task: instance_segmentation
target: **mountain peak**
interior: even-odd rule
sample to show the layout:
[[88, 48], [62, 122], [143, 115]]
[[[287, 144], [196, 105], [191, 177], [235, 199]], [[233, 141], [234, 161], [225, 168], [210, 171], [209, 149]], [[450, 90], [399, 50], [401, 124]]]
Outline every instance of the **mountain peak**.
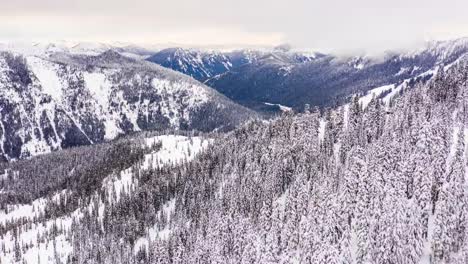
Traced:
[[116, 51], [112, 49], [110, 49], [108, 50], [103, 52], [97, 56], [95, 57], [99, 57], [105, 59], [120, 59], [125, 56], [123, 56], [119, 53]]
[[285, 43], [274, 47], [273, 51], [279, 51], [286, 52], [291, 51], [292, 47], [290, 44]]

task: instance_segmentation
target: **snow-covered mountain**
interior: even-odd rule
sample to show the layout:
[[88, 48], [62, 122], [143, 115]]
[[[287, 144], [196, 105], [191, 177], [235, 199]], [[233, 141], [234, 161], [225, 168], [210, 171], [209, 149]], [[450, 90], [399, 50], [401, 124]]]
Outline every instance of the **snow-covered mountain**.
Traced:
[[[429, 264], [468, 263], [468, 112], [468, 61], [465, 57], [468, 40], [432, 43], [423, 50], [401, 54], [390, 54], [381, 61], [366, 57], [339, 58], [326, 55], [304, 62], [291, 58], [286, 46], [212, 78], [208, 83], [247, 68], [256, 73], [242, 79], [269, 80], [265, 95], [286, 97], [283, 85], [298, 95], [287, 100], [298, 100], [309, 90], [293, 85], [310, 84], [310, 78], [322, 85], [319, 100], [329, 100], [330, 94], [342, 97], [344, 104], [320, 110], [308, 107], [300, 114], [274, 100], [259, 96], [258, 103], [283, 110], [283, 114], [268, 120], [256, 119], [256, 115], [191, 77], [143, 60], [126, 57], [113, 50], [94, 55], [78, 54], [52, 47], [49, 52], [26, 54], [6, 52], [0, 54], [0, 148], [7, 162], [0, 162], [0, 263], [108, 263], [119, 264], [156, 263], [380, 263]], [[204, 133], [224, 130], [228, 133]]]
[[458, 39], [453, 41], [430, 42], [424, 48], [409, 52], [389, 52], [384, 56], [380, 57], [358, 56], [338, 56], [331, 54], [312, 53], [312, 54], [290, 51], [288, 47], [279, 47], [270, 51], [266, 51], [208, 52], [177, 48], [164, 50], [147, 59], [161, 65], [194, 77], [204, 82], [236, 102], [261, 112], [281, 110], [270, 106], [278, 104], [298, 110], [302, 110], [306, 104], [312, 106], [331, 106], [345, 102], [352, 95], [358, 93], [365, 93], [372, 89], [387, 85], [398, 85], [424, 76], [429, 77], [439, 66], [448, 67], [458, 60], [465, 59], [468, 49], [468, 39]]
[[96, 56], [109, 50], [112, 50], [125, 56], [137, 59], [145, 59], [159, 51], [161, 47], [154, 46], [146, 47], [129, 43], [121, 43], [117, 42], [115, 43], [85, 42], [59, 41], [53, 42], [10, 42], [0, 43], [0, 51], [4, 51], [18, 53], [25, 55], [32, 55], [41, 56], [58, 52], [62, 52], [80, 55], [85, 55]]
[[213, 76], [227, 71], [233, 67], [233, 64], [227, 56], [221, 53], [215, 52], [204, 52], [180, 48], [169, 48], [161, 51], [148, 58], [148, 61], [156, 63], [160, 65], [183, 73], [193, 77], [199, 80], [203, 80]]
[[425, 264], [468, 263], [468, 182], [466, 177], [468, 133], [468, 63], [460, 60], [450, 67], [440, 68], [425, 81], [415, 79], [412, 86], [387, 86], [376, 89], [363, 97], [355, 96], [347, 104], [324, 111], [306, 111], [300, 114], [287, 113], [271, 120], [253, 120], [229, 133], [218, 135], [161, 135], [143, 132], [107, 143], [64, 150], [11, 163], [0, 163], [0, 258], [3, 263], [292, 263], [386, 263]]
[[254, 63], [258, 61], [271, 58], [289, 62], [290, 63], [300, 63], [312, 60], [319, 54], [308, 54], [279, 49], [275, 49], [271, 51], [261, 50], [240, 50], [225, 52], [178, 48], [170, 48], [162, 50], [147, 59], [150, 61], [160, 65], [183, 73], [201, 81], [205, 81], [210, 78], [217, 76], [243, 65]]
[[212, 89], [186, 76], [151, 63], [126, 57], [114, 51], [110, 50], [96, 56], [72, 54], [68, 52], [63, 52], [24, 56], [16, 53], [6, 52], [0, 53], [0, 155], [6, 160], [34, 155], [72, 146], [96, 143], [112, 139], [127, 133], [144, 130], [185, 129], [207, 131], [232, 129], [243, 121], [252, 116], [252, 112], [232, 102]]

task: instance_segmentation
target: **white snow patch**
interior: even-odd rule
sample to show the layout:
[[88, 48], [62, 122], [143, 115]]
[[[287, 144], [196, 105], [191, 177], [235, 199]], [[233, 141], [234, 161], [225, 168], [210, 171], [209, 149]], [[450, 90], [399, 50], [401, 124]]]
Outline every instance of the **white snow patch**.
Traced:
[[[31, 245], [22, 256], [26, 263], [38, 263], [39, 260], [42, 263], [56, 263], [58, 257], [62, 263], [66, 262], [68, 256], [72, 251], [71, 243], [66, 238], [62, 232], [70, 231], [73, 219], [78, 219], [82, 215], [76, 210], [73, 214], [44, 222], [33, 223], [32, 225], [24, 225], [18, 228], [17, 240], [20, 245]], [[10, 206], [8, 215], [3, 212], [0, 215], [0, 223], [7, 221], [16, 220], [25, 217], [31, 219], [39, 215], [44, 210], [46, 201], [42, 197], [27, 205], [18, 205]], [[0, 244], [4, 244], [4, 255], [0, 254], [1, 263], [16, 263], [14, 260], [15, 253], [14, 249], [15, 239], [12, 231], [8, 231], [0, 240]], [[50, 233], [56, 227], [60, 233], [52, 239], [44, 242], [39, 242], [38, 237], [42, 237]], [[66, 192], [66, 190], [55, 194], [51, 199], [57, 201], [62, 193]]]
[[[157, 151], [145, 156], [145, 160], [142, 166], [143, 170], [153, 167], [171, 165], [185, 161], [192, 160], [199, 153], [209, 146], [208, 145], [213, 141], [199, 137], [189, 137], [174, 135], [164, 135], [146, 139], [146, 146], [151, 147], [159, 143], [163, 146]], [[168, 239], [173, 230], [171, 228], [170, 223], [171, 217], [175, 209], [175, 199], [172, 199], [163, 205], [161, 209], [156, 213], [159, 218], [165, 216], [167, 225], [162, 227], [156, 225], [148, 229], [145, 236], [138, 239], [135, 244], [134, 251], [136, 253], [143, 247], [148, 248], [149, 242], [157, 239], [164, 240]]]
[[[106, 177], [103, 182], [103, 186], [107, 189], [108, 193], [112, 193], [112, 189], [115, 190], [116, 200], [117, 203], [119, 201], [121, 196], [124, 192], [128, 193], [134, 186], [136, 180], [133, 176], [133, 172], [132, 168], [127, 168], [129, 169], [124, 170], [119, 173], [119, 177], [116, 177], [113, 175]], [[110, 196], [109, 199], [111, 198]]]
[[333, 151], [335, 158], [336, 161], [340, 160], [339, 159], [339, 155], [341, 147], [341, 143], [337, 142], [339, 143], [335, 143], [333, 147]]
[[434, 216], [432, 213], [429, 217], [428, 222], [428, 229], [427, 238], [425, 242], [424, 243], [423, 253], [421, 258], [419, 262], [421, 264], [429, 264], [431, 263], [430, 259], [431, 260], [432, 251], [431, 246], [432, 237], [434, 232]]
[[121, 129], [117, 126], [116, 121], [111, 118], [107, 118], [104, 123], [105, 129], [105, 133], [104, 138], [107, 140], [111, 140], [115, 138], [119, 135], [123, 133], [122, 129]]
[[83, 76], [86, 88], [90, 91], [94, 98], [103, 109], [108, 109], [109, 102], [109, 98], [111, 91], [111, 83], [107, 81], [106, 75], [102, 73], [92, 72], [93, 73], [85, 72], [84, 71]]
[[57, 74], [58, 66], [45, 60], [41, 59], [37, 57], [27, 57], [27, 63], [30, 68], [39, 81], [41, 85], [43, 92], [51, 96], [54, 100], [58, 102], [62, 99], [63, 91], [63, 86], [62, 82]]
[[[200, 137], [191, 137], [172, 135], [164, 135], [145, 139], [145, 143], [147, 147], [151, 147], [156, 144], [160, 143], [162, 144], [161, 149], [146, 155], [140, 170], [147, 170], [151, 168], [164, 167], [164, 166], [173, 165], [186, 161], [192, 160], [195, 156], [203, 150], [210, 144], [211, 140]], [[118, 176], [114, 175], [110, 175], [103, 180], [103, 185], [109, 194], [115, 191], [116, 199], [118, 201], [123, 193], [135, 189], [138, 184], [138, 180], [133, 177], [135, 173], [134, 168], [132, 167], [120, 172]], [[108, 199], [112, 199], [110, 195]]]
[[343, 130], [347, 130], [348, 129], [349, 115], [349, 109], [350, 105], [348, 104], [347, 104], [343, 106]]
[[34, 156], [51, 152], [51, 147], [45, 140], [41, 140], [37, 139], [33, 132], [31, 135], [32, 137], [30, 141], [24, 142], [24, 143], [21, 147], [21, 153], [24, 155], [28, 156], [27, 153], [32, 156]]
[[283, 66], [278, 70], [282, 71], [283, 76], [287, 76], [291, 73], [293, 66], [294, 65], [285, 65], [287, 66]]
[[[435, 68], [422, 73], [417, 76], [418, 77], [406, 79], [400, 84], [398, 85], [393, 84], [380, 87], [376, 88], [372, 90], [365, 96], [359, 99], [362, 104], [364, 109], [375, 95], [375, 97], [380, 96], [383, 92], [387, 91], [391, 91], [389, 93], [385, 95], [382, 99], [385, 105], [389, 105], [391, 99], [395, 97], [400, 91], [407, 88], [411, 80], [413, 80], [416, 78], [424, 78], [424, 77], [433, 75], [437, 72], [437, 68]], [[416, 66], [415, 70], [419, 69]]]
[[[12, 221], [20, 219], [25, 217], [31, 219], [43, 212], [46, 204], [46, 198], [40, 198], [35, 200], [29, 204], [25, 204], [7, 205], [8, 212], [7, 214], [4, 210], [0, 210], [0, 224], [4, 224], [8, 221]], [[65, 190], [55, 194], [51, 199], [54, 201], [57, 201], [62, 193], [67, 192]]]
[[391, 90], [393, 90], [395, 87], [394, 83], [389, 85], [386, 85], [379, 87], [373, 89], [367, 92], [367, 94], [359, 99], [359, 103], [361, 104], [363, 108], [366, 108], [373, 98], [377, 97], [386, 91]]
[[[119, 117], [114, 116], [109, 113], [110, 109], [110, 105], [112, 89], [112, 83], [108, 79], [106, 73], [96, 72], [84, 72], [83, 76], [86, 87], [90, 92], [100, 108], [101, 114], [104, 118], [105, 133], [104, 138], [107, 140], [111, 140], [117, 137], [118, 135], [123, 133], [122, 129], [118, 125]], [[136, 119], [134, 111], [129, 111], [129, 109], [121, 109], [122, 113], [126, 115], [132, 123], [135, 131], [139, 131], [140, 129], [136, 123]], [[119, 94], [114, 98], [124, 102], [123, 95]]]
[[193, 109], [207, 102], [209, 97], [208, 90], [201, 86], [194, 84], [180, 81], [174, 82], [154, 78], [151, 82], [157, 94], [161, 95], [162, 99], [160, 103], [160, 110], [163, 115], [168, 118], [172, 127], [178, 128], [182, 119], [189, 120], [190, 109]]
[[165, 215], [167, 225], [161, 229], [156, 225], [150, 228], [146, 232], [146, 237], [140, 237], [136, 242], [134, 248], [135, 255], [140, 249], [144, 247], [148, 249], [150, 241], [158, 240], [167, 240], [173, 231], [170, 227], [170, 221], [173, 213], [175, 209], [175, 205], [176, 199], [172, 199], [165, 203], [162, 207], [156, 214], [159, 220]]
[[173, 135], [164, 135], [146, 139], [146, 144], [150, 147], [160, 142], [162, 145], [161, 149], [155, 153], [150, 154], [145, 156], [145, 160], [142, 167], [146, 169], [153, 167], [153, 168], [166, 165], [171, 165], [186, 161], [190, 161], [199, 153], [207, 147], [212, 142], [210, 140], [199, 137], [189, 137]]
[[408, 67], [404, 67], [400, 68], [399, 72], [396, 74], [397, 76], [409, 71], [410, 68]]
[[[452, 138], [452, 142], [450, 148], [449, 154], [448, 155], [446, 164], [447, 168], [449, 167], [455, 154], [458, 143], [458, 134], [460, 130], [460, 127], [456, 126], [453, 127]], [[454, 114], [456, 114], [455, 112]]]
[[32, 218], [39, 215], [42, 211], [45, 206], [46, 200], [44, 199], [40, 199], [33, 201], [32, 204], [25, 204], [8, 206], [8, 214], [4, 211], [0, 211], [0, 224], [4, 224], [8, 221], [13, 221], [24, 217], [27, 218]]
[[406, 81], [403, 82], [403, 83], [393, 88], [392, 89], [386, 96], [382, 99], [384, 103], [388, 106], [390, 102], [390, 100], [396, 96], [401, 90], [407, 87], [408, 82]]
[[292, 111], [292, 108], [290, 107], [279, 104], [275, 104], [266, 102], [264, 102], [265, 105], [274, 106], [278, 106], [282, 112], [287, 112]]
[[318, 136], [319, 140], [322, 141], [323, 141], [325, 133], [325, 129], [326, 127], [327, 121], [323, 119], [320, 119], [319, 123]]
[[357, 63], [359, 64], [355, 64], [354, 67], [354, 68], [359, 70], [363, 69], [365, 65], [362, 63]]

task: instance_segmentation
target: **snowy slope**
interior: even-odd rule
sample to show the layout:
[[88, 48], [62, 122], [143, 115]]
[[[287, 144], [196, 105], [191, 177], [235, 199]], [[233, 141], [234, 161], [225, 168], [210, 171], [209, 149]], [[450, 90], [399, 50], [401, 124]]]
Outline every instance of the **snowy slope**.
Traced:
[[[56, 262], [72, 256], [77, 263], [169, 263], [173, 262], [260, 263], [464, 263], [468, 255], [467, 222], [464, 214], [468, 201], [466, 163], [468, 129], [466, 125], [466, 64], [458, 64], [444, 72], [439, 70], [434, 77], [409, 89], [402, 86], [393, 100], [386, 99], [398, 86], [379, 87], [371, 92], [372, 97], [366, 107], [361, 106], [369, 99], [354, 97], [352, 102], [324, 113], [316, 111], [299, 114], [287, 114], [268, 121], [254, 120], [230, 133], [215, 136], [215, 142], [205, 138], [168, 135], [158, 136], [144, 132], [118, 144], [119, 140], [104, 144], [66, 150], [23, 161], [16, 167], [11, 162], [0, 176], [6, 183], [0, 191], [0, 197], [9, 207], [0, 211], [0, 231], [3, 235], [1, 259], [10, 262]], [[53, 179], [47, 162], [66, 156], [81, 166], [64, 167], [63, 173], [69, 177], [47, 189], [33, 180], [38, 176]], [[104, 160], [81, 174], [74, 171], [103, 156]], [[12, 167], [24, 172], [29, 163], [31, 174], [16, 175]], [[108, 173], [98, 173], [103, 168], [109, 168]], [[30, 202], [14, 202], [29, 198]], [[115, 159], [107, 159], [113, 152]], [[137, 154], [137, 159], [132, 159], [132, 153]], [[143, 148], [124, 147], [137, 145]]]
[[[96, 193], [91, 196], [89, 204], [84, 204], [74, 211], [64, 216], [35, 223], [31, 225], [23, 225], [16, 235], [11, 231], [7, 232], [0, 240], [1, 249], [0, 256], [2, 263], [57, 263], [58, 259], [62, 262], [67, 262], [68, 256], [73, 251], [73, 244], [70, 236], [74, 222], [81, 221], [87, 212], [92, 212], [96, 206], [102, 222], [102, 213], [106, 206]], [[161, 148], [145, 155], [142, 166], [137, 164], [120, 172], [110, 175], [103, 180], [102, 192], [108, 193], [115, 192], [117, 201], [110, 200], [109, 203], [114, 203], [118, 201], [123, 193], [129, 194], [134, 190], [138, 189], [138, 181], [135, 177], [138, 171], [142, 173], [151, 169], [172, 166], [183, 161], [189, 161], [206, 148], [212, 140], [206, 138], [171, 135], [164, 135], [144, 139], [144, 147], [150, 147], [160, 144]], [[8, 205], [8, 211], [0, 210], [0, 225], [20, 219], [27, 221], [42, 217], [46, 206], [46, 199], [40, 198], [29, 204]], [[170, 231], [163, 226], [155, 227], [147, 229], [149, 238], [154, 239], [158, 236], [163, 237]], [[15, 260], [15, 246], [30, 245], [21, 255], [20, 260]], [[174, 208], [174, 200], [163, 206], [164, 216], [169, 217]], [[66, 196], [68, 191], [64, 190], [53, 195], [50, 199], [57, 201]], [[144, 245], [147, 240], [143, 237], [136, 243], [135, 248]]]
[[233, 103], [212, 89], [192, 79], [148, 62], [131, 59], [113, 51], [107, 51], [96, 56], [74, 55], [64, 52], [38, 56], [34, 55], [23, 56], [6, 52], [0, 54], [0, 107], [1, 140], [1, 154], [7, 160], [35, 155], [66, 147], [93, 143], [113, 139], [123, 134], [144, 130], [183, 129], [193, 129], [205, 131], [231, 129], [254, 114], [250, 111]]

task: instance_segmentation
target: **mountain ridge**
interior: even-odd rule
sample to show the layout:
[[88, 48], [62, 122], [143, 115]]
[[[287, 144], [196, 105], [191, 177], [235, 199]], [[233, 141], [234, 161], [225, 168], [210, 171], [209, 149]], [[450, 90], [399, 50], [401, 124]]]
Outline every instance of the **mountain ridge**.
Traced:
[[3, 87], [0, 97], [2, 132], [2, 153], [7, 159], [25, 157], [59, 148], [93, 143], [114, 138], [119, 134], [148, 129], [198, 129], [204, 131], [231, 129], [244, 120], [256, 115], [249, 110], [237, 105], [219, 93], [189, 77], [151, 63], [126, 57], [114, 51], [107, 51], [96, 56], [61, 53], [53, 53], [45, 57], [37, 56], [24, 57], [6, 52], [1, 54], [0, 63], [0, 81]]

